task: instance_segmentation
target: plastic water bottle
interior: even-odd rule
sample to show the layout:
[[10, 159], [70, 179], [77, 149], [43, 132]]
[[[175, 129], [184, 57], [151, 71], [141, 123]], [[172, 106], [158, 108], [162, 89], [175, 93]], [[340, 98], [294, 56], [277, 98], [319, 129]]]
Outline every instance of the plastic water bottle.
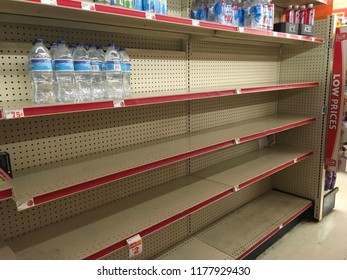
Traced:
[[143, 0], [143, 8], [145, 11], [154, 13], [155, 11], [155, 5], [156, 7], [155, 2], [157, 1], [153, 0]]
[[100, 100], [105, 98], [105, 80], [103, 68], [103, 62], [104, 58], [102, 58], [98, 50], [97, 50], [95, 45], [90, 45], [88, 51], [89, 56], [91, 63], [91, 85], [93, 97], [93, 100]]
[[262, 29], [263, 15], [263, 6], [261, 2], [261, 0], [253, 0], [251, 3], [251, 28], [256, 29]]
[[93, 101], [91, 86], [92, 88], [91, 77], [91, 62], [88, 53], [84, 47], [83, 43], [78, 43], [75, 51], [73, 55], [76, 86], [76, 96], [78, 101]]
[[30, 74], [33, 91], [33, 101], [38, 104], [50, 104], [55, 102], [55, 97], [53, 87], [53, 78], [52, 59], [49, 50], [45, 47], [43, 43], [43, 39], [37, 39], [33, 42], [33, 46], [30, 52], [29, 56], [29, 60]]
[[167, 15], [167, 0], [161, 0], [161, 14]]
[[286, 10], [286, 22], [290, 23], [294, 23], [295, 19], [294, 18], [294, 13], [293, 6], [291, 5], [289, 5]]
[[123, 80], [124, 97], [128, 99], [131, 95], [131, 66], [130, 59], [126, 52], [124, 48], [120, 48], [119, 51], [122, 61]]
[[52, 60], [52, 65], [54, 70], [54, 59], [53, 61], [54, 54], [57, 49], [57, 45], [58, 47], [57, 43], [53, 42], [50, 44], [50, 52]]
[[[50, 52], [52, 60], [52, 68], [53, 70], [55, 69], [54, 60], [54, 55], [57, 49], [57, 43], [53, 42], [52, 42], [50, 46]], [[57, 95], [58, 91], [57, 82], [56, 78], [55, 71], [53, 71], [53, 92], [54, 91], [56, 102], [57, 100]]]
[[222, 1], [220, 0], [216, 0], [216, 2], [213, 8], [214, 9], [215, 19], [216, 22], [223, 24], [225, 23], [224, 19], [223, 8], [224, 0], [222, 4]]
[[119, 53], [115, 45], [116, 44], [109, 44], [109, 47], [105, 55], [106, 69], [107, 96], [105, 96], [109, 99], [123, 99], [123, 75], [121, 65], [121, 58]]
[[143, 10], [143, 1], [141, 0], [134, 0], [135, 3], [134, 4], [136, 10]]
[[274, 15], [275, 7], [271, 0], [267, 0], [268, 3], [267, 7], [268, 5], [268, 13], [267, 30], [273, 31], [271, 30], [273, 30], [274, 22]]
[[248, 1], [244, 2], [243, 8], [244, 20], [244, 26], [250, 28], [251, 28], [252, 23], [251, 8], [251, 0], [246, 0]]
[[207, 4], [207, 7], [206, 20], [209, 21], [213, 22], [216, 21], [214, 8], [215, 2], [215, 0], [209, 0]]
[[124, 0], [123, 5], [125, 8], [134, 9], [134, 0]]
[[300, 14], [299, 5], [295, 5], [294, 8], [294, 23], [299, 24], [300, 22]]
[[305, 24], [306, 6], [304, 5], [300, 7], [299, 19], [299, 23], [301, 24]]
[[305, 24], [312, 25], [314, 25], [315, 9], [313, 8], [313, 4], [308, 4], [306, 11], [306, 20]]
[[72, 55], [73, 55], [73, 54], [76, 49], [76, 45], [74, 44], [70, 44], [69, 47], [69, 49]]
[[71, 53], [67, 47], [64, 41], [58, 41], [58, 47], [54, 54], [55, 75], [57, 82], [57, 93], [58, 101], [63, 102], [77, 102], [75, 84], [74, 67], [73, 58]]

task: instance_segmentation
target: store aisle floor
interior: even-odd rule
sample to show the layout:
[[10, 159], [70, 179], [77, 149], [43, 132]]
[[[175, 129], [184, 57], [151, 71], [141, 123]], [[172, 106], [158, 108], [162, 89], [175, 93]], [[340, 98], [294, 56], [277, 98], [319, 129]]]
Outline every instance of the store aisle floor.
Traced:
[[339, 191], [336, 196], [336, 200], [335, 209], [330, 213], [320, 222], [303, 222], [299, 224], [257, 258], [263, 260], [333, 260], [347, 260], [347, 203], [347, 173], [338, 173], [337, 184]]

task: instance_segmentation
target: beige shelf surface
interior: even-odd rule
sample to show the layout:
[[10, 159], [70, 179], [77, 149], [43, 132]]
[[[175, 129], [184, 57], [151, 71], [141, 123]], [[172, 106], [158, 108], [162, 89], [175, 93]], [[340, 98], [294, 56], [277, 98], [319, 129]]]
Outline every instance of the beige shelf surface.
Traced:
[[0, 239], [0, 260], [15, 260], [16, 258], [15, 254], [13, 252], [4, 241]]
[[11, 240], [8, 243], [16, 255], [18, 259], [83, 259], [155, 225], [215, 196], [231, 189], [230, 187], [210, 181], [192, 176], [188, 176], [183, 178], [164, 184], [145, 192], [78, 216]]
[[[181, 213], [222, 194], [229, 195], [232, 191], [232, 186], [190, 175], [186, 177], [164, 184], [138, 195], [121, 200], [114, 204], [100, 208], [71, 219], [28, 234], [10, 241], [9, 244], [19, 259], [81, 259], [92, 255], [129, 237], [158, 224]], [[249, 167], [253, 173], [248, 170], [244, 170], [249, 178], [243, 176], [246, 180], [258, 175], [260, 166], [275, 167], [267, 164], [271, 157], [263, 156], [263, 152], [252, 154], [258, 160], [251, 160]], [[294, 148], [283, 147], [282, 160], [276, 162], [279, 166], [293, 156], [300, 156], [306, 152], [294, 152]], [[263, 149], [265, 154], [277, 153], [281, 159], [281, 147]], [[229, 174], [233, 174], [232, 166]], [[202, 207], [214, 202], [213, 200]], [[243, 169], [237, 172], [243, 173]], [[241, 161], [237, 158], [236, 163]], [[190, 214], [189, 210], [185, 215]]]
[[198, 260], [231, 260], [232, 258], [228, 255], [209, 245], [193, 237], [181, 244], [176, 247], [168, 253], [161, 256], [157, 259], [164, 260], [189, 260], [193, 259]]
[[290, 147], [277, 145], [274, 147], [266, 148], [253, 152], [225, 161], [196, 173], [194, 173], [195, 176], [207, 179], [234, 187], [237, 186], [241, 186], [249, 180], [258, 176], [263, 178], [271, 171], [279, 171], [285, 168], [285, 164], [293, 164], [297, 161], [300, 161], [300, 158], [306, 155], [309, 156], [312, 150], [295, 147]]
[[188, 242], [185, 244], [181, 244], [159, 257], [159, 259], [208, 259], [211, 247], [219, 251], [220, 255], [225, 254], [236, 260], [247, 252], [260, 245], [265, 239], [269, 237], [281, 228], [286, 223], [294, 218], [300, 213], [311, 205], [311, 201], [276, 191], [271, 191], [266, 194], [247, 204], [195, 236], [192, 238], [198, 240], [192, 244], [203, 242], [209, 246], [200, 246], [208, 249], [204, 252], [198, 249], [195, 254], [191, 251], [194, 250], [194, 246], [190, 245], [193, 241]]
[[[232, 141], [236, 139], [240, 143], [299, 126], [314, 121], [314, 119], [304, 116], [286, 115], [271, 115], [266, 117], [245, 121], [220, 127], [152, 142], [125, 149], [123, 151], [111, 152], [95, 155], [81, 159], [75, 159], [69, 162], [51, 164], [51, 165], [24, 171], [22, 174], [18, 174], [15, 178], [5, 182], [13, 187], [14, 196], [14, 200], [20, 205], [36, 197], [68, 188], [74, 186], [128, 170], [158, 161], [173, 158], [170, 163], [180, 160], [173, 157], [206, 148], [200, 154], [219, 149], [223, 147], [210, 148], [211, 146]], [[140, 173], [142, 170], [138, 170], [129, 176]], [[57, 194], [55, 198], [56, 200], [64, 195]], [[101, 185], [97, 181], [94, 186]], [[121, 165], [114, 163], [122, 162]]]

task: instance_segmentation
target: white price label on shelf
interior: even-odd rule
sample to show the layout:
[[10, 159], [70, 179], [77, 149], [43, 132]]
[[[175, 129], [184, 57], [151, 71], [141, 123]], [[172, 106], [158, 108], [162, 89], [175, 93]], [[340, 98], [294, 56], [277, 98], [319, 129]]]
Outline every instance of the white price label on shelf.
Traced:
[[301, 41], [303, 37], [302, 35], [298, 35], [298, 37]]
[[30, 200], [22, 202], [17, 202], [16, 205], [17, 203], [17, 207], [18, 211], [24, 210], [32, 207], [35, 205], [33, 199], [30, 199]]
[[95, 4], [91, 3], [82, 2], [81, 5], [82, 3], [81, 8], [84, 10], [94, 11], [96, 10], [95, 8]]
[[312, 42], [315, 42], [315, 38], [313, 37], [311, 38]]
[[240, 27], [238, 28], [239, 32], [244, 32], [244, 27]]
[[298, 161], [297, 157], [295, 160], [294, 158], [294, 160], [295, 165]]
[[240, 189], [239, 185], [235, 185], [237, 186], [234, 186], [234, 191], [236, 192], [240, 190]]
[[142, 239], [139, 234], [136, 235], [126, 240], [127, 243], [129, 248], [129, 257], [132, 258], [142, 253], [143, 248], [142, 243]]
[[124, 100], [118, 100], [114, 101], [114, 106], [115, 108], [124, 107], [125, 105], [125, 104]]
[[7, 119], [11, 119], [20, 118], [24, 117], [24, 113], [23, 109], [13, 109], [15, 110], [7, 111], [6, 110], [5, 117]]
[[41, 3], [44, 4], [53, 5], [57, 6], [57, 0], [41, 0]]
[[236, 138], [235, 141], [236, 144], [239, 144], [240, 142], [240, 138]]
[[198, 20], [194, 20], [193, 18], [192, 23], [192, 25], [195, 26], [200, 26], [200, 21]]
[[291, 38], [291, 35], [287, 33], [286, 36], [287, 38]]
[[273, 36], [276, 37], [278, 36], [278, 33], [277, 32], [273, 32]]
[[284, 227], [282, 223], [279, 227], [279, 229], [282, 229]]
[[241, 94], [242, 92], [242, 90], [240, 89], [236, 89], [235, 92], [236, 90], [236, 94]]
[[155, 20], [156, 20], [156, 17], [154, 13], [152, 13], [146, 12], [146, 19]]

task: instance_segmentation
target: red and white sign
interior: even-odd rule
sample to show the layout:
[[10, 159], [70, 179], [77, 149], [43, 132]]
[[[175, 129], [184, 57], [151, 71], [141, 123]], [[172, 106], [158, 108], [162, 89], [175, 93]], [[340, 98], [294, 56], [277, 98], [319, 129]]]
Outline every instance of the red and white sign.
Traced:
[[126, 240], [127, 243], [129, 248], [129, 257], [132, 258], [142, 253], [142, 239], [139, 234], [136, 235]]
[[339, 151], [341, 133], [342, 117], [342, 112], [344, 100], [344, 88], [346, 80], [345, 76], [346, 72], [347, 58], [347, 27], [343, 28], [338, 28], [336, 33], [335, 44], [334, 60], [332, 78], [329, 100], [328, 120], [326, 153], [325, 162], [325, 169], [331, 171], [337, 171], [338, 167]]

